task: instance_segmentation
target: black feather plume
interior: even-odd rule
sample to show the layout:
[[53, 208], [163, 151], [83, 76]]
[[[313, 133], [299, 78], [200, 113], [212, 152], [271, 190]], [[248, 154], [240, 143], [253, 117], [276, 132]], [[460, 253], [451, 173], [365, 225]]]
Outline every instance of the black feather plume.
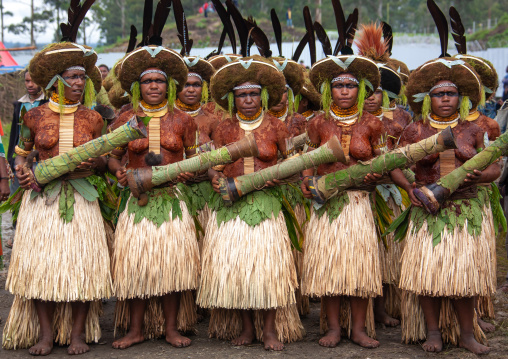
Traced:
[[60, 28], [62, 33], [62, 37], [61, 41], [65, 41], [76, 42], [77, 35], [79, 27], [85, 16], [87, 12], [91, 7], [94, 4], [95, 0], [87, 0], [81, 5], [79, 0], [71, 0], [71, 2], [68, 11], [68, 23], [60, 23]]
[[388, 44], [387, 48], [387, 52], [390, 57], [392, 53], [393, 43], [393, 37], [392, 28], [388, 23], [384, 22], [382, 22], [382, 28], [384, 41]]
[[282, 31], [280, 22], [276, 12], [272, 7], [271, 12], [271, 19], [274, 32], [277, 45], [279, 53], [279, 56], [282, 57]]
[[433, 0], [427, 0], [427, 6], [433, 18], [439, 33], [440, 40], [441, 46], [441, 53], [440, 57], [447, 57], [451, 56], [447, 53], [448, 43], [448, 25], [446, 17], [440, 9]]
[[247, 56], [248, 48], [248, 37], [249, 39], [248, 31], [249, 31], [245, 21], [241, 14], [235, 6], [231, 0], [226, 0], [227, 9], [230, 14], [232, 18], [238, 33], [238, 36], [240, 40], [241, 47], [240, 52], [243, 57]]
[[306, 33], [300, 41], [295, 51], [294, 52], [292, 59], [293, 61], [298, 62], [299, 59], [303, 51], [309, 40], [310, 35], [309, 34], [307, 31]]
[[340, 0], [332, 0], [332, 4], [333, 6], [338, 34], [338, 39], [332, 55], [336, 56], [346, 44], [346, 31], [345, 33], [346, 26], [346, 22], [344, 13], [341, 5]]
[[145, 0], [144, 8], [143, 13], [143, 21], [142, 36], [141, 43], [137, 46], [145, 46], [149, 44], [149, 39], [153, 33], [151, 32], [152, 28], [153, 4], [153, 0]]
[[320, 23], [316, 21], [315, 23], [314, 21], [314, 27], [318, 40], [321, 42], [324, 54], [327, 56], [332, 54], [332, 50], [330, 41], [328, 36], [327, 35], [325, 30]]
[[261, 56], [266, 57], [266, 58], [271, 57], [272, 53], [270, 49], [270, 43], [265, 33], [259, 27], [255, 26], [250, 31], [250, 36], [256, 45]]
[[309, 35], [309, 39], [308, 41], [311, 60], [311, 64], [314, 64], [316, 61], [316, 55], [315, 38], [314, 29], [310, 12], [308, 6], [305, 6], [303, 10], [304, 19], [305, 25], [307, 32]]
[[180, 0], [172, 0], [173, 4], [174, 14], [176, 25], [178, 33], [177, 35], [179, 39], [182, 46], [181, 55], [185, 56], [189, 55], [192, 45], [192, 41], [189, 37], [188, 28], [184, 11]]
[[[232, 48], [232, 52], [236, 54], [236, 39], [233, 24], [232, 26], [230, 15], [224, 7], [220, 0], [212, 0], [214, 7], [222, 22], [224, 27], [223, 33], [224, 35], [224, 31], [227, 32]], [[221, 52], [222, 47], [221, 45], [217, 52], [217, 54]], [[222, 43], [223, 45], [224, 39]], [[222, 34], [221, 37], [222, 40]]]
[[462, 23], [460, 15], [453, 5], [449, 10], [450, 19], [450, 23], [452, 31], [452, 35], [455, 41], [455, 45], [457, 50], [459, 54], [467, 54], [467, 46], [465, 34], [465, 29]]
[[152, 34], [149, 40], [150, 44], [162, 46], [162, 39], [161, 34], [171, 9], [171, 0], [159, 0], [156, 9], [154, 16]]
[[352, 48], [357, 27], [358, 21], [358, 10], [356, 7], [354, 10], [348, 17], [345, 24], [345, 37], [344, 46], [340, 50], [343, 55], [353, 55], [353, 50]]
[[130, 32], [130, 34], [128, 46], [126, 52], [127, 53], [129, 53], [134, 50], [136, 44], [137, 30], [135, 26], [133, 25], [131, 25]]

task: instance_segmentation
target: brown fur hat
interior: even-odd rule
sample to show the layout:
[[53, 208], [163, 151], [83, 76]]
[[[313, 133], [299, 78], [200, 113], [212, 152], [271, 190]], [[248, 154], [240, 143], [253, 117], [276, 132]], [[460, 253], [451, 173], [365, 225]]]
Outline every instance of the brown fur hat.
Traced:
[[309, 75], [307, 71], [303, 71], [305, 80], [301, 90], [300, 93], [303, 97], [307, 98], [312, 106], [309, 106], [314, 110], [319, 110], [321, 107], [321, 95], [316, 89], [312, 83], [309, 78]]
[[384, 91], [389, 91], [394, 94], [389, 98], [397, 98], [401, 90], [402, 82], [400, 77], [396, 70], [392, 68], [386, 64], [379, 64], [379, 69], [381, 76], [381, 86]]
[[427, 62], [412, 72], [406, 90], [406, 94], [410, 107], [415, 114], [422, 114], [423, 99], [417, 102], [414, 96], [420, 94], [425, 94], [440, 81], [445, 80], [450, 81], [456, 85], [461, 96], [468, 96], [474, 108], [478, 105], [481, 97], [481, 83], [480, 78], [476, 71], [468, 64], [464, 61], [451, 57], [442, 57], [444, 58], [435, 59]]
[[196, 73], [202, 77], [203, 81], [209, 82], [211, 78], [215, 71], [214, 67], [207, 61], [198, 57], [194, 56], [187, 56], [183, 58], [183, 59], [187, 67], [189, 73]]
[[100, 70], [97, 66], [94, 66], [94, 67], [90, 74], [88, 74], [89, 77], [92, 81], [94, 85], [94, 89], [96, 93], [99, 93], [101, 89], [102, 85], [102, 78]]
[[75, 66], [83, 66], [87, 75], [90, 75], [94, 68], [97, 60], [97, 55], [94, 50], [90, 47], [69, 42], [51, 43], [33, 57], [29, 64], [29, 72], [33, 81], [38, 85], [45, 89], [56, 75], [60, 74], [70, 67]]
[[272, 60], [275, 66], [282, 70], [283, 74], [286, 79], [287, 84], [289, 85], [293, 92], [295, 96], [300, 93], [305, 81], [304, 76], [304, 71], [303, 67], [293, 60], [280, 57], [273, 57]]
[[330, 82], [334, 78], [346, 73], [352, 74], [358, 80], [364, 79], [370, 82], [373, 88], [366, 86], [367, 93], [366, 97], [370, 96], [380, 84], [380, 74], [376, 63], [372, 60], [365, 57], [352, 55], [340, 55], [338, 56], [330, 56], [315, 63], [310, 70], [310, 79], [316, 89], [320, 90], [322, 84], [326, 81]]
[[220, 69], [220, 68], [228, 63], [243, 57], [241, 55], [233, 54], [225, 54], [221, 55], [215, 55], [208, 59], [208, 61], [214, 68], [216, 70]]
[[402, 81], [403, 85], [407, 85], [409, 78], [410, 74], [410, 70], [409, 69], [405, 63], [399, 60], [393, 58], [389, 58], [386, 62], [388, 66], [397, 71]]
[[497, 90], [499, 84], [498, 75], [492, 63], [485, 59], [478, 57], [470, 55], [463, 55], [459, 54], [454, 57], [463, 60], [473, 67], [480, 77], [482, 84], [489, 89], [493, 93], [486, 93], [486, 100], [488, 100], [493, 97], [494, 97]]
[[181, 91], [187, 80], [187, 67], [181, 56], [176, 52], [170, 49], [165, 48], [161, 46], [149, 45], [137, 49], [127, 54], [122, 62], [117, 66], [120, 66], [118, 77], [124, 90], [130, 93], [132, 84], [140, 80], [140, 76], [147, 68], [156, 68], [166, 73], [168, 79], [173, 78], [177, 83], [177, 93]]
[[122, 87], [119, 81], [118, 82], [117, 80], [108, 92], [108, 97], [109, 101], [116, 109], [120, 109], [123, 106], [129, 103], [130, 103], [130, 97]]
[[285, 91], [286, 80], [283, 75], [276, 66], [265, 58], [258, 55], [239, 59], [225, 65], [218, 70], [211, 79], [211, 94], [215, 102], [224, 109], [228, 110], [228, 100], [227, 96], [229, 92], [232, 92], [234, 87], [240, 84], [247, 82], [255, 83], [267, 89], [268, 95], [268, 108], [271, 108], [280, 102]]

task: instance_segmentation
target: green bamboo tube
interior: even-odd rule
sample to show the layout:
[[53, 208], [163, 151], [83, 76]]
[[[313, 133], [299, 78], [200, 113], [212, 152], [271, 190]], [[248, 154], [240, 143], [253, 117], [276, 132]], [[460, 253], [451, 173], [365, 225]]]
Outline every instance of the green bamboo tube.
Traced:
[[157, 166], [134, 169], [127, 170], [127, 178], [132, 195], [139, 199], [138, 204], [141, 206], [146, 205], [147, 196], [144, 194], [154, 187], [173, 181], [182, 173], [187, 172], [200, 172], [206, 170], [215, 166], [233, 162], [240, 158], [258, 156], [258, 149], [253, 135], [249, 135], [239, 141], [218, 149], [208, 152], [201, 153], [191, 158], [171, 164], [163, 166]]
[[429, 213], [435, 214], [445, 200], [463, 184], [469, 173], [472, 173], [476, 170], [482, 171], [496, 161], [500, 157], [508, 152], [508, 131], [495, 140], [491, 145], [483, 150], [472, 158], [467, 161], [461, 166], [441, 178], [435, 183], [414, 190], [414, 194], [423, 204]]
[[361, 187], [364, 183], [365, 176], [370, 173], [387, 174], [397, 168], [404, 168], [413, 164], [428, 155], [450, 149], [456, 148], [455, 140], [451, 128], [447, 127], [446, 129], [439, 133], [419, 142], [396, 149], [365, 162], [360, 162], [343, 170], [328, 174], [324, 176], [317, 176], [309, 178], [309, 187], [314, 197], [315, 201], [321, 204], [325, 203], [327, 199], [339, 192], [345, 191], [350, 188]]
[[346, 164], [346, 160], [340, 142], [336, 136], [335, 136], [327, 142], [327, 143], [312, 151], [304, 154], [295, 156], [278, 164], [250, 174], [241, 176], [234, 178], [219, 178], [219, 183], [222, 197], [226, 206], [230, 206], [242, 196], [263, 187], [267, 181], [271, 181], [275, 179], [284, 179], [300, 172], [306, 169], [318, 166], [324, 163], [334, 162], [339, 161]]
[[38, 162], [33, 172], [37, 183], [42, 184], [46, 184], [57, 178], [74, 170], [80, 163], [88, 161], [88, 159], [98, 157], [113, 150], [114, 148], [122, 146], [133, 140], [147, 137], [147, 131], [142, 121], [133, 116], [127, 123], [110, 133], [73, 148], [66, 153]]

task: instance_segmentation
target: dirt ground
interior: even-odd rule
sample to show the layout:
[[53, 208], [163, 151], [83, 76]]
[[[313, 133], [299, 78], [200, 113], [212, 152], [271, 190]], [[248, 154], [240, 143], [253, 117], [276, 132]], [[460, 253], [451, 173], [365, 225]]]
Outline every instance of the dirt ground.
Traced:
[[[285, 358], [289, 357], [302, 358], [382, 358], [476, 358], [477, 356], [462, 349], [451, 346], [446, 348], [439, 354], [430, 354], [423, 351], [419, 344], [405, 345], [400, 343], [401, 333], [400, 326], [396, 328], [387, 328], [380, 326], [376, 327], [378, 338], [381, 344], [379, 348], [370, 350], [361, 348], [345, 338], [338, 347], [332, 349], [320, 347], [318, 341], [320, 337], [319, 330], [319, 303], [311, 303], [311, 313], [302, 320], [307, 333], [303, 341], [286, 345], [286, 349], [281, 352], [266, 352], [259, 342], [247, 347], [234, 347], [229, 342], [208, 338], [207, 333], [208, 318], [198, 325], [198, 335], [191, 336], [192, 344], [189, 348], [177, 349], [167, 345], [163, 339], [147, 341], [126, 350], [117, 350], [110, 347], [114, 339], [113, 330], [113, 315], [115, 300], [110, 300], [104, 304], [104, 314], [100, 321], [103, 332], [100, 344], [91, 344], [89, 353], [82, 355], [83, 358], [133, 359], [138, 358], [233, 358]], [[490, 321], [496, 325], [496, 331], [487, 335], [492, 352], [486, 358], [506, 358], [508, 347], [508, 294], [498, 291], [494, 297], [494, 302], [497, 319]], [[0, 317], [2, 321], [0, 325], [0, 336], [11, 305], [13, 296], [4, 289], [7, 270], [0, 271]], [[499, 238], [498, 245], [498, 284], [502, 283], [508, 269], [508, 263], [504, 246], [504, 238]], [[0, 350], [0, 358], [31, 358], [27, 350], [12, 351]], [[3, 243], [12, 236], [13, 232], [10, 223], [10, 216], [4, 215], [2, 226]], [[68, 358], [65, 347], [55, 347], [50, 358]], [[8, 267], [10, 250], [4, 246], [5, 263]]]

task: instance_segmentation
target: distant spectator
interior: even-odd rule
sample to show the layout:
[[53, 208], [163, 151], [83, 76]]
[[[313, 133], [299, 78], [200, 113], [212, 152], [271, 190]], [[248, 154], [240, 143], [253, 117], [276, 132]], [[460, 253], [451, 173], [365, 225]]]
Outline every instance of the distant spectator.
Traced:
[[211, 0], [210, 2], [209, 0], [208, 5], [207, 11], [211, 13], [215, 12], [214, 6]]
[[105, 79], [109, 72], [109, 67], [107, 65], [103, 64], [102, 64], [98, 66], [100, 70], [102, 79], [103, 80]]
[[299, 63], [301, 66], [305, 67], [305, 65], [304, 60], [300, 60]]
[[205, 18], [209, 16], [207, 16], [208, 8], [208, 2], [205, 2], [203, 5], [203, 10], [204, 16]]
[[507, 66], [506, 71], [507, 72], [503, 80], [503, 93], [502, 100], [503, 102], [507, 100], [508, 100], [508, 68]]
[[288, 28], [293, 28], [292, 19], [292, 15], [291, 8], [288, 8], [286, 15], [287, 25]]

